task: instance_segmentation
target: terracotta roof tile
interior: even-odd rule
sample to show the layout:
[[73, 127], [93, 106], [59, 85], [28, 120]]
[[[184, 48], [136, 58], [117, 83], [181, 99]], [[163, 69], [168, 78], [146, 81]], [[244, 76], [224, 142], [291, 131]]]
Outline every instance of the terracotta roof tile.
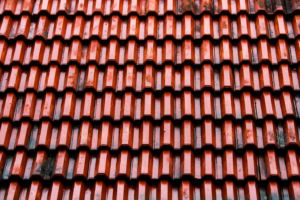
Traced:
[[300, 59], [300, 7], [297, 1], [245, 0], [74, 0], [59, 1], [55, 0], [7, 0], [0, 2], [0, 182], [0, 199], [185, 199], [277, 199], [290, 200], [299, 199], [300, 193], [299, 135], [300, 99], [300, 70], [298, 66]]

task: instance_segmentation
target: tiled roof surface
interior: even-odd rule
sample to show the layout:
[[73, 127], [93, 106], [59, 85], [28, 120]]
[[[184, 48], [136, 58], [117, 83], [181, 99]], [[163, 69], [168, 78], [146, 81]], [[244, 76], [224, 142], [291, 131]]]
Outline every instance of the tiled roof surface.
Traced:
[[239, 200], [300, 200], [300, 66], [300, 0], [294, 0], [0, 0], [0, 199], [19, 200], [54, 200], [58, 199], [87, 200], [117, 200], [121, 199], [136, 200]]

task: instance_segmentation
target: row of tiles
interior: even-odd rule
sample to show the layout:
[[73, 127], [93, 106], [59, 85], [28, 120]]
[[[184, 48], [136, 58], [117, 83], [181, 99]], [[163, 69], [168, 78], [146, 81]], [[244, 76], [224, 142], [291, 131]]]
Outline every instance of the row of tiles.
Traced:
[[156, 69], [151, 65], [147, 65], [142, 68], [136, 67], [128, 63], [124, 68], [118, 68], [113, 65], [109, 65], [104, 69], [99, 68], [95, 65], [88, 65], [87, 68], [79, 68], [75, 65], [69, 65], [67, 69], [62, 68], [56, 65], [52, 65], [47, 69], [41, 69], [36, 66], [32, 66], [28, 69], [15, 65], [8, 69], [4, 67], [0, 67], [0, 93], [12, 91], [19, 93], [30, 92], [41, 93], [49, 91], [54, 91], [60, 93], [67, 91], [83, 92], [84, 91], [93, 91], [96, 93], [102, 93], [106, 91], [113, 91], [116, 93], [127, 91], [132, 91], [138, 93], [145, 91], [152, 91], [156, 93], [163, 91], [172, 91], [180, 93], [184, 90], [189, 90], [198, 93], [204, 91], [212, 91], [216, 92], [225, 91], [231, 91], [235, 92], [246, 91], [253, 91], [253, 93], [264, 91], [269, 91], [273, 93], [289, 90], [300, 91], [300, 66], [298, 69], [292, 68], [287, 64], [282, 64], [277, 68], [273, 68], [266, 64], [262, 64], [259, 69], [247, 64], [242, 64], [239, 68], [224, 65], [220, 68], [213, 69], [212, 65], [208, 64], [204, 64], [201, 68], [195, 68], [190, 65], [185, 65], [180, 69], [170, 65], [164, 65], [161, 69]]
[[117, 151], [123, 149], [129, 149], [136, 151], [143, 149], [159, 150], [164, 149], [170, 149], [178, 151], [182, 149], [192, 149], [196, 150], [209, 149], [214, 149], [218, 150], [225, 149], [236, 149], [240, 150], [247, 149], [287, 149], [300, 148], [299, 140], [300, 128], [293, 119], [288, 119], [281, 123], [277, 124], [271, 120], [266, 120], [260, 125], [249, 119], [241, 123], [234, 123], [230, 120], [226, 120], [220, 124], [216, 124], [211, 120], [207, 119], [199, 123], [194, 123], [189, 120], [183, 120], [182, 123], [174, 123], [170, 120], [164, 120], [158, 125], [146, 120], [138, 124], [132, 124], [132, 122], [126, 120], [117, 125], [113, 125], [108, 121], [103, 121], [97, 124], [86, 121], [74, 125], [68, 121], [62, 121], [61, 124], [53, 124], [48, 121], [42, 121], [39, 125], [28, 122], [22, 122], [18, 125], [7, 122], [1, 122], [0, 135], [0, 148], [9, 151], [13, 151], [17, 149], [25, 150], [46, 149], [52, 150], [59, 149], [68, 149], [72, 150], [87, 149], [93, 152], [99, 149], [109, 149], [112, 151]]
[[124, 40], [132, 38], [139, 40], [143, 40], [146, 38], [154, 38], [158, 40], [162, 40], [166, 38], [172, 38], [178, 40], [185, 38], [197, 39], [208, 38], [216, 39], [225, 38], [239, 39], [245, 37], [250, 39], [265, 38], [274, 39], [281, 37], [292, 39], [300, 35], [300, 15], [295, 15], [289, 18], [281, 14], [276, 14], [273, 19], [267, 19], [265, 15], [261, 14], [250, 20], [246, 14], [240, 14], [237, 18], [233, 19], [226, 15], [221, 15], [218, 19], [214, 19], [209, 15], [204, 15], [199, 19], [190, 15], [185, 15], [180, 19], [176, 19], [176, 16], [169, 14], [162, 19], [158, 19], [154, 16], [149, 16], [145, 19], [140, 19], [136, 16], [132, 16], [128, 19], [124, 20], [117, 15], [113, 15], [110, 19], [103, 19], [100, 15], [96, 15], [86, 21], [83, 16], [77, 16], [72, 20], [68, 20], [66, 16], [60, 15], [53, 21], [46, 16], [41, 16], [37, 19], [31, 19], [29, 15], [24, 15], [19, 19], [13, 20], [11, 16], [7, 15], [2, 17], [0, 29], [0, 35], [9, 40], [20, 37], [30, 40], [37, 38], [41, 38], [45, 40], [51, 40], [55, 38], [66, 40], [77, 38], [84, 40], [88, 40], [91, 38], [97, 38], [102, 40], [106, 40], [112, 38], [116, 38], [120, 40]]
[[285, 181], [300, 178], [299, 156], [295, 150], [289, 150], [284, 154], [277, 154], [275, 150], [268, 150], [264, 153], [257, 154], [251, 150], [247, 150], [242, 154], [237, 154], [232, 150], [225, 150], [222, 154], [215, 153], [210, 150], [204, 150], [201, 154], [195, 153], [191, 150], [184, 150], [178, 154], [173, 153], [168, 150], [163, 150], [159, 153], [153, 153], [149, 150], [142, 150], [138, 155], [126, 150], [122, 150], [117, 154], [112, 154], [107, 150], [100, 150], [98, 154], [94, 155], [90, 154], [86, 151], [82, 150], [73, 153], [63, 150], [48, 155], [45, 151], [40, 150], [33, 154], [28, 154], [24, 151], [17, 151], [13, 154], [6, 154], [0, 150], [1, 180], [25, 180], [38, 179], [47, 180], [52, 179], [75, 180], [91, 180], [98, 179], [107, 180], [124, 179], [128, 180], [147, 179], [153, 180], [162, 179], [180, 180], [184, 179], [193, 180], [207, 179], [222, 180], [233, 180], [241, 181], [253, 179], [262, 181], [274, 179]]
[[15, 44], [9, 44], [4, 40], [0, 40], [0, 61], [1, 65], [8, 66], [15, 64], [24, 65], [26, 66], [36, 64], [47, 66], [50, 64], [64, 65], [73, 64], [81, 65], [94, 64], [100, 65], [113, 64], [121, 65], [133, 63], [137, 65], [154, 64], [158, 65], [167, 64], [184, 64], [191, 63], [197, 65], [205, 63], [217, 64], [227, 64], [240, 65], [244, 63], [249, 63], [256, 65], [263, 63], [268, 63], [274, 65], [285, 63], [296, 64], [300, 62], [300, 39], [296, 39], [294, 43], [289, 43], [284, 39], [279, 39], [274, 44], [265, 39], [261, 39], [252, 44], [246, 39], [242, 39], [236, 44], [231, 43], [230, 39], [223, 39], [214, 45], [210, 40], [205, 39], [199, 42], [199, 46], [189, 39], [183, 40], [176, 44], [171, 40], [166, 40], [161, 44], [152, 39], [146, 40], [144, 44], [139, 44], [134, 40], [127, 41], [126, 44], [120, 44], [118, 40], [112, 39], [106, 44], [100, 43], [99, 40], [92, 40], [87, 44], [77, 39], [73, 39], [70, 44], [64, 44], [59, 40], [55, 40], [50, 44], [46, 44], [41, 40], [37, 40], [31, 43], [31, 44], [22, 40], [15, 41]]
[[32, 181], [28, 186], [23, 186], [17, 182], [10, 182], [7, 187], [2, 187], [0, 190], [0, 197], [3, 199], [14, 200], [16, 199], [33, 200], [115, 200], [121, 199], [128, 200], [202, 200], [257, 200], [261, 199], [276, 200], [298, 200], [300, 195], [300, 185], [299, 181], [292, 181], [288, 184], [284, 186], [274, 181], [271, 181], [264, 185], [259, 185], [254, 181], [248, 181], [244, 184], [236, 184], [231, 181], [226, 181], [222, 184], [218, 185], [209, 180], [205, 180], [200, 184], [194, 184], [184, 179], [179, 185], [177, 185], [166, 180], [162, 180], [157, 184], [149, 184], [145, 181], [141, 180], [134, 184], [128, 184], [123, 180], [119, 180], [112, 184], [108, 184], [98, 180], [93, 184], [87, 185], [81, 181], [76, 181], [71, 185], [66, 185], [59, 181], [53, 181], [50, 186], [44, 185], [39, 181]]
[[225, 91], [220, 95], [214, 95], [209, 91], [205, 91], [200, 95], [195, 95], [189, 91], [183, 91], [180, 95], [169, 92], [164, 92], [163, 94], [155, 95], [151, 92], [145, 92], [141, 95], [135, 95], [131, 92], [126, 92], [121, 95], [115, 95], [114, 92], [108, 91], [99, 96], [95, 95], [91, 92], [87, 92], [78, 95], [71, 91], [67, 91], [64, 95], [56, 95], [50, 91], [41, 96], [37, 96], [33, 93], [29, 92], [24, 95], [17, 95], [14, 93], [8, 93], [0, 97], [0, 119], [4, 120], [19, 121], [25, 119], [29, 119], [35, 121], [46, 119], [56, 121], [64, 118], [76, 121], [83, 119], [87, 119], [97, 121], [104, 119], [110, 119], [116, 121], [124, 119], [138, 120], [147, 119], [155, 120], [168, 119], [180, 120], [187, 118], [198, 120], [210, 118], [215, 119], [235, 119], [239, 120], [248, 118], [253, 119], [259, 119], [274, 118], [280, 120], [284, 118], [299, 118], [300, 104], [299, 96], [293, 97], [291, 93], [287, 91], [283, 91], [280, 95], [273, 95], [269, 92], [264, 92], [259, 96], [254, 96], [249, 92], [244, 92], [240, 95], [234, 95], [229, 91]]
[[297, 1], [281, 0], [274, 1], [270, 0], [261, 0], [257, 1], [251, 0], [235, 0], [231, 1], [225, 0], [151, 0], [95, 0], [97, 1], [89, 0], [64, 0], [60, 1], [56, 0], [27, 0], [23, 1], [19, 0], [2, 0], [0, 3], [0, 14], [11, 13], [14, 15], [26, 14], [37, 15], [44, 13], [51, 15], [56, 15], [59, 13], [63, 13], [66, 15], [92, 15], [95, 13], [100, 13], [106, 16], [115, 13], [125, 16], [130, 14], [145, 15], [150, 14], [163, 15], [167, 13], [174, 13], [177, 15], [181, 15], [185, 13], [194, 13], [196, 16], [204, 13], [210, 13], [216, 15], [222, 13], [228, 13], [234, 15], [241, 13], [255, 14], [260, 13], [273, 14], [274, 12], [278, 12], [290, 14], [294, 12], [299, 12], [300, 6]]

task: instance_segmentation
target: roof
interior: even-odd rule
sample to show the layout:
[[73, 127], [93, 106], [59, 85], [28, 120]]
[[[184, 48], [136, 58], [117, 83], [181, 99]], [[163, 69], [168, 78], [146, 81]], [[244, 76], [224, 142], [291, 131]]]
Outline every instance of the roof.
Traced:
[[91, 0], [0, 0], [0, 199], [49, 199], [85, 199], [137, 199], [164, 199], [217, 200], [242, 199], [300, 200], [300, 165], [299, 161], [300, 75], [300, 4], [298, 0]]

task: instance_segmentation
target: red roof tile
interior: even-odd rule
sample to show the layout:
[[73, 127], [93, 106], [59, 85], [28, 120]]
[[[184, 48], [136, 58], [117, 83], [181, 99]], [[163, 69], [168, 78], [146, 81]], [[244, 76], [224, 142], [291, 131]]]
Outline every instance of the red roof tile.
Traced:
[[300, 37], [300, 3], [294, 0], [97, 0], [1, 0], [0, 6], [0, 199], [146, 199], [249, 199], [292, 200], [300, 198], [299, 128], [300, 106]]

